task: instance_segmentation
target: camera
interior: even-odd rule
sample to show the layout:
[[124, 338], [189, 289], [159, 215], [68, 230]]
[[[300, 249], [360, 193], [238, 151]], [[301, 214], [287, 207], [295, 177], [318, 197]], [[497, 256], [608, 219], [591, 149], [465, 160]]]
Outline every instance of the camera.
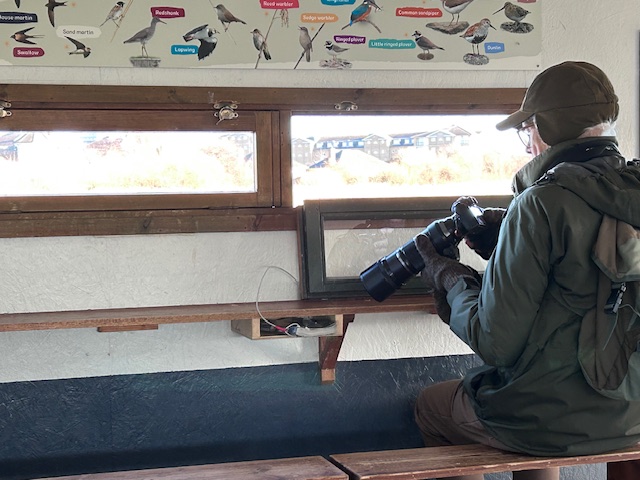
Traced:
[[412, 277], [421, 272], [425, 266], [424, 260], [418, 251], [415, 241], [418, 235], [424, 235], [428, 237], [438, 253], [458, 260], [458, 251], [457, 246], [466, 235], [476, 233], [486, 226], [483, 216], [483, 209], [479, 207], [475, 198], [471, 197], [464, 197], [453, 203], [451, 209], [453, 214], [448, 217], [434, 221], [411, 240], [393, 252], [377, 261], [360, 274], [360, 280], [371, 297], [379, 302], [383, 301], [400, 288]]

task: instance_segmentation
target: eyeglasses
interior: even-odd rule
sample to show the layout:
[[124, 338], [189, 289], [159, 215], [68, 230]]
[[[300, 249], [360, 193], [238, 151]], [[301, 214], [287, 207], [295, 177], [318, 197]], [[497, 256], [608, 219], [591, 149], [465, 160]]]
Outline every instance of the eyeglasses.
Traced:
[[531, 130], [534, 126], [534, 123], [531, 121], [525, 121], [521, 126], [517, 128], [517, 132], [520, 139], [526, 148], [530, 148], [531, 144], [531, 137], [532, 133]]

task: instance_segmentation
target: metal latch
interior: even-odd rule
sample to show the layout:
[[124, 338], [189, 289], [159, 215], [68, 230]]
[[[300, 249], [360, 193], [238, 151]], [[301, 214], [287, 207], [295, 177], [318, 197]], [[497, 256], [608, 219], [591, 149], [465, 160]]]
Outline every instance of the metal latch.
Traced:
[[237, 102], [233, 101], [219, 101], [214, 104], [214, 109], [218, 110], [214, 114], [215, 117], [219, 119], [216, 125], [225, 120], [231, 120], [237, 118], [239, 114], [235, 111], [238, 107]]
[[354, 111], [358, 109], [358, 105], [353, 102], [349, 101], [344, 101], [334, 105], [334, 109], [341, 111]]
[[12, 111], [6, 110], [11, 107], [11, 103], [7, 101], [3, 100], [0, 100], [0, 118], [2, 118], [7, 117], [12, 115]]

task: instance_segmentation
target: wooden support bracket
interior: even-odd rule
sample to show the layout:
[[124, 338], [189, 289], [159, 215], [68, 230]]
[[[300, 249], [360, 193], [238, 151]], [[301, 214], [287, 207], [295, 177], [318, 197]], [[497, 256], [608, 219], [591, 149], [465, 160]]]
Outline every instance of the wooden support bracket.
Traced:
[[335, 380], [335, 371], [338, 357], [348, 326], [355, 318], [355, 314], [343, 314], [342, 335], [330, 337], [319, 337], [319, 361], [321, 380], [321, 384], [332, 384]]

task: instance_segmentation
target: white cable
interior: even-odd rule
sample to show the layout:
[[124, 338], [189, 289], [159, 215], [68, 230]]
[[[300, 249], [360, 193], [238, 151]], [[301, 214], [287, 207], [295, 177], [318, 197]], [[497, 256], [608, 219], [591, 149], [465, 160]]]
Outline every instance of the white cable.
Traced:
[[284, 269], [280, 267], [276, 266], [267, 266], [260, 280], [257, 291], [255, 305], [256, 305], [256, 309], [261, 319], [269, 325], [273, 327], [278, 331], [282, 331], [284, 333], [289, 336], [294, 336], [289, 333], [288, 329], [293, 325], [299, 327], [299, 324], [293, 324], [286, 327], [281, 327], [276, 325], [270, 321], [265, 318], [262, 314], [259, 307], [259, 298], [262, 285], [263, 281], [270, 269], [277, 269], [287, 274], [297, 285], [299, 284], [298, 280], [290, 273]]
[[315, 328], [303, 327], [297, 323], [293, 323], [285, 327], [283, 327], [276, 325], [264, 317], [259, 307], [259, 297], [263, 282], [270, 269], [277, 269], [288, 275], [297, 285], [299, 282], [293, 275], [281, 267], [275, 266], [268, 266], [263, 273], [258, 286], [256, 297], [256, 309], [260, 317], [260, 319], [277, 330], [289, 336], [296, 337], [318, 337], [332, 335], [336, 333], [337, 327], [335, 323], [326, 327]]

